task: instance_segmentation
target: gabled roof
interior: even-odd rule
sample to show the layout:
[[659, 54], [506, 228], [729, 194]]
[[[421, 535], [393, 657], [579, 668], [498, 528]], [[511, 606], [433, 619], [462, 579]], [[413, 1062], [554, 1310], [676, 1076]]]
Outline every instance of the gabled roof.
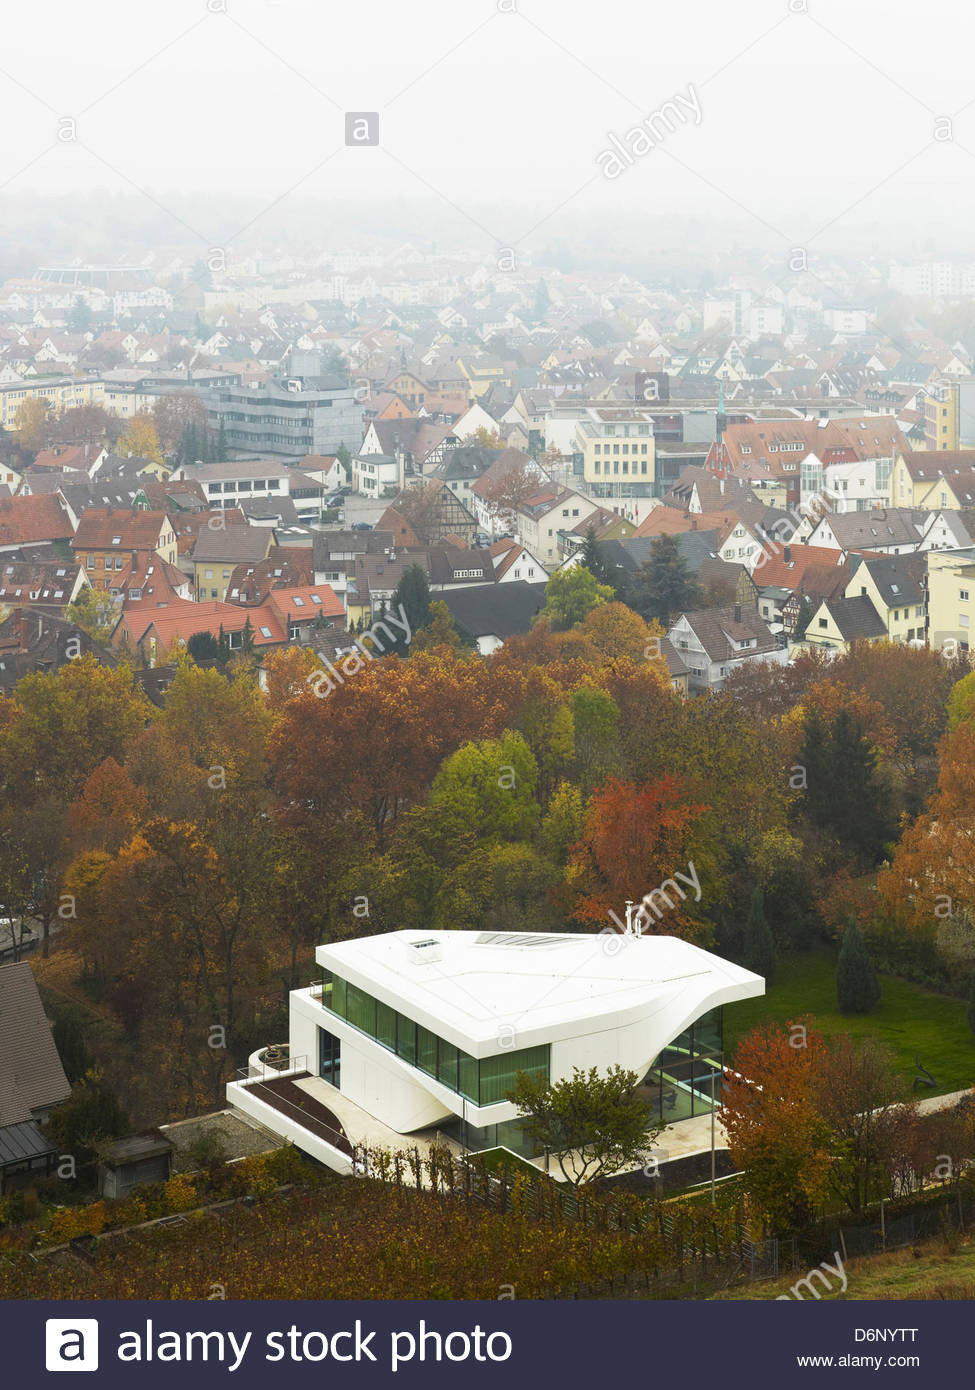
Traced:
[[851, 641], [860, 638], [874, 638], [886, 636], [886, 627], [868, 596], [857, 595], [849, 598], [835, 598], [824, 601], [825, 606], [844, 640]]
[[264, 559], [274, 538], [272, 528], [245, 525], [232, 525], [223, 530], [204, 526], [199, 533], [192, 551], [192, 558], [195, 563], [237, 563], [258, 561]]
[[155, 550], [161, 531], [170, 529], [165, 511], [118, 508], [89, 507], [79, 518], [78, 529], [73, 538], [73, 546], [76, 551], [116, 549], [121, 550]]
[[19, 1125], [30, 1121], [33, 1112], [42, 1111], [67, 1099], [71, 1090], [61, 1062], [30, 965], [26, 961], [0, 966], [0, 1126]]
[[69, 603], [81, 570], [80, 564], [58, 561], [39, 562], [15, 560], [12, 554], [0, 556], [0, 605], [37, 606], [50, 612], [64, 607]]
[[289, 618], [296, 622], [322, 617], [332, 619], [345, 618], [345, 608], [329, 584], [305, 586], [298, 585], [276, 587], [270, 590], [264, 603], [252, 610], [252, 623], [256, 623], [257, 617], [262, 611], [271, 610], [283, 620]]
[[545, 583], [529, 584], [522, 580], [500, 585], [479, 585], [445, 591], [437, 595], [447, 606], [457, 625], [475, 638], [493, 636], [503, 641], [514, 635], [528, 631], [535, 616], [545, 604]]
[[800, 587], [804, 576], [808, 570], [818, 567], [831, 567], [839, 569], [841, 562], [841, 553], [828, 547], [812, 546], [791, 543], [784, 545], [769, 546], [763, 550], [754, 571], [755, 580], [761, 587], [776, 586], [794, 590]]
[[[760, 652], [777, 650], [779, 646], [768, 625], [753, 608], [742, 605], [689, 611], [680, 614], [677, 621], [684, 620], [696, 635], [710, 661], [717, 662], [745, 655], [752, 656]], [[754, 645], [742, 649], [736, 645], [742, 641], [754, 641]], [[669, 635], [673, 641], [673, 624]]]
[[72, 524], [63, 505], [56, 495], [44, 494], [35, 496], [17, 496], [9, 498], [0, 498], [0, 545], [5, 546], [71, 538], [73, 534]]
[[[922, 579], [926, 562], [922, 555], [910, 556], [879, 556], [861, 561], [874, 581], [882, 598], [889, 608], [920, 604], [925, 601]], [[852, 574], [855, 580], [857, 572], [855, 567]]]
[[886, 508], [878, 511], [867, 512], [829, 513], [821, 518], [816, 527], [826, 523], [840, 546], [845, 550], [875, 550], [889, 545], [904, 544], [918, 545], [927, 514], [924, 510], [909, 508]]
[[428, 573], [431, 584], [466, 583], [493, 583], [495, 579], [493, 558], [488, 548], [458, 549], [447, 545], [431, 546], [428, 552]]

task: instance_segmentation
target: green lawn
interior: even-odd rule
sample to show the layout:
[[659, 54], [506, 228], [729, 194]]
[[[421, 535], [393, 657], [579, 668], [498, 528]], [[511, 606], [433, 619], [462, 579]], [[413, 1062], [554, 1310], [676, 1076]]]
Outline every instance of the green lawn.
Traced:
[[843, 1016], [837, 1010], [835, 979], [835, 954], [829, 950], [783, 958], [778, 965], [774, 982], [764, 997], [725, 1006], [724, 1016], [726, 1060], [731, 1062], [738, 1040], [758, 1024], [770, 1019], [783, 1022], [808, 1014], [826, 1035], [845, 1032], [856, 1037], [874, 1036], [887, 1045], [909, 1084], [916, 1074], [915, 1053], [935, 1079], [937, 1088], [919, 1087], [916, 1094], [921, 1097], [960, 1090], [975, 1084], [975, 1041], [968, 1025], [964, 1003], [929, 991], [891, 976], [881, 976], [882, 998], [874, 1013], [863, 1016]]

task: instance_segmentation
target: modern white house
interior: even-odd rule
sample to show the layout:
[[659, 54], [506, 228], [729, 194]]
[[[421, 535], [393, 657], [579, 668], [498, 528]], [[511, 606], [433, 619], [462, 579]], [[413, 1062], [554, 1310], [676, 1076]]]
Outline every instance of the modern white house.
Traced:
[[504, 1146], [527, 1157], [535, 1156], [514, 1107], [505, 1097], [521, 1071], [553, 1082], [572, 1075], [573, 1069], [620, 1065], [642, 1077], [649, 1125], [661, 1119], [668, 1125], [710, 1112], [722, 1061], [722, 1005], [765, 993], [763, 978], [678, 938], [661, 936], [406, 930], [317, 947], [322, 982], [291, 992], [289, 1045], [271, 1079], [256, 1053], [246, 1076], [226, 1088], [230, 1103], [330, 1166], [349, 1172], [350, 1157], [310, 1131], [306, 1102], [279, 1104], [273, 1092], [289, 1091], [289, 1084], [339, 1118], [349, 1142], [413, 1143], [408, 1136], [439, 1135], [471, 1151]]

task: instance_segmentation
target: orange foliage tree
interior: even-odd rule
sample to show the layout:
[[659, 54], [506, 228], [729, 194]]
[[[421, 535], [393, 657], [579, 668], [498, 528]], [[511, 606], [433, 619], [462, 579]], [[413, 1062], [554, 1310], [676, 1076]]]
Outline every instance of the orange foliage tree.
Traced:
[[830, 1053], [825, 1039], [811, 1028], [807, 1019], [800, 1019], [784, 1027], [770, 1022], [752, 1031], [740, 1043], [723, 1084], [721, 1116], [733, 1162], [744, 1174], [744, 1185], [757, 1210], [773, 1230], [797, 1228], [807, 1224], [827, 1190], [831, 1164], [829, 1127], [819, 1108], [820, 1082]]
[[[642, 930], [700, 941], [707, 937], [707, 926], [695, 911], [698, 892], [692, 882], [700, 866], [694, 865], [695, 851], [693, 831], [706, 806], [690, 802], [680, 780], [669, 775], [642, 786], [611, 778], [589, 799], [580, 840], [572, 850], [566, 872], [567, 883], [577, 896], [571, 916], [581, 923], [606, 928], [614, 921], [611, 912], [621, 919], [627, 899], [638, 903], [654, 890], [662, 891], [645, 917]], [[673, 880], [679, 870], [691, 883]]]

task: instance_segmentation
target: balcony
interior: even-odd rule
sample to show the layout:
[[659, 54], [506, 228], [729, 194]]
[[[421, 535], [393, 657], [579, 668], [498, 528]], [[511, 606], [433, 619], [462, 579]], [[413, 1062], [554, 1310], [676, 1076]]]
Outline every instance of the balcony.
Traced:
[[309, 1071], [306, 1057], [290, 1057], [287, 1045], [273, 1045], [253, 1055], [247, 1066], [238, 1071], [238, 1080], [226, 1086], [229, 1103], [272, 1132], [287, 1140], [334, 1171], [347, 1175], [355, 1172], [355, 1157], [353, 1145], [335, 1114], [324, 1101], [320, 1093], [330, 1089]]

